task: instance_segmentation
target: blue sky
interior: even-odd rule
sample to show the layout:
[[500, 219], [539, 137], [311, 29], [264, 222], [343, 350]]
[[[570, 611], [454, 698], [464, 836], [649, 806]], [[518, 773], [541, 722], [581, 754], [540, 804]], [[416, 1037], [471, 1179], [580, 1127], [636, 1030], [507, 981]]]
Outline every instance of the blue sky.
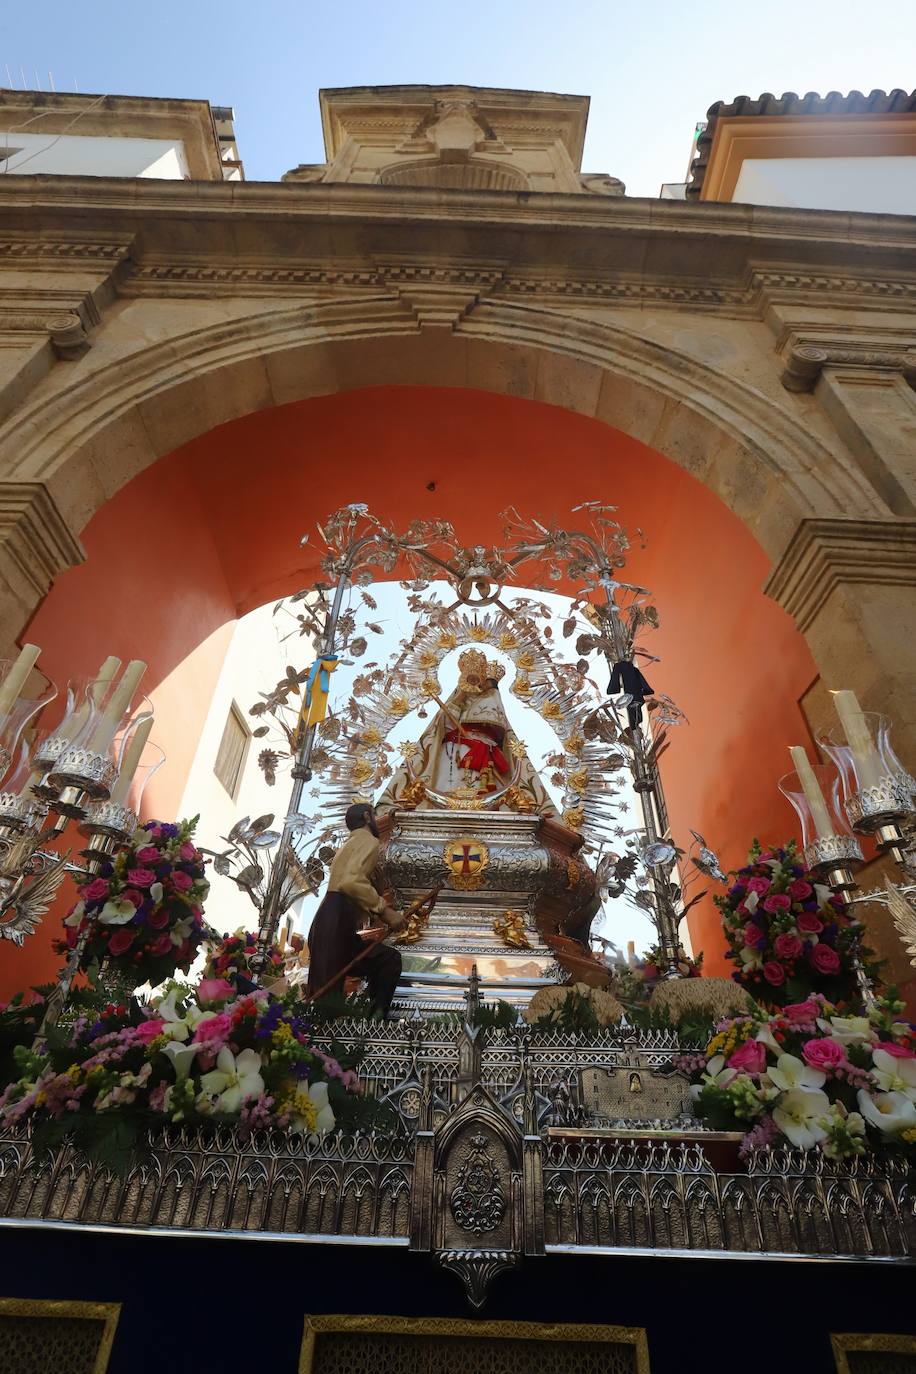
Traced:
[[249, 179], [276, 179], [299, 162], [323, 161], [316, 92], [323, 86], [449, 82], [551, 90], [592, 96], [584, 170], [622, 177], [632, 195], [657, 195], [662, 180], [683, 180], [695, 124], [713, 101], [745, 94], [912, 87], [916, 70], [916, 6], [895, 0], [771, 0], [754, 6], [737, 0], [643, 0], [642, 4], [605, 0], [495, 0], [486, 5], [435, 4], [428, 0], [351, 0], [346, 4], [297, 0], [162, 0], [140, 7], [113, 0], [45, 0], [31, 5], [5, 6], [0, 18], [0, 82], [5, 84], [7, 63], [16, 86], [47, 83], [51, 71], [57, 88], [99, 93], [203, 98], [235, 107], [239, 142]]

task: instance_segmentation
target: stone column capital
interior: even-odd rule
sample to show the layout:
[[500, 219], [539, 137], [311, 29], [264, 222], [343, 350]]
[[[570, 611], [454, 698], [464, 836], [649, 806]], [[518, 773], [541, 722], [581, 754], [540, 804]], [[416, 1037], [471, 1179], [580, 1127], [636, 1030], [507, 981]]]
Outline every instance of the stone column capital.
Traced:
[[804, 633], [811, 625], [833, 591], [843, 584], [879, 584], [887, 586], [916, 587], [916, 519], [861, 520], [859, 519], [803, 519], [764, 585], [764, 591], [793, 616], [800, 631]]

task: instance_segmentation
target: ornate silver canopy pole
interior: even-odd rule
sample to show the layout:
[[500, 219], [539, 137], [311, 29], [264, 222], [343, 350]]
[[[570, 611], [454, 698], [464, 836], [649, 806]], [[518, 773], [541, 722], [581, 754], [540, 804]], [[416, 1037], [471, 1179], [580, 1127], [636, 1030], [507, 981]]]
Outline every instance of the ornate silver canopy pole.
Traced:
[[[611, 672], [615, 663], [630, 657], [631, 647], [613, 592], [619, 586], [605, 550], [596, 538], [584, 531], [552, 530], [542, 543], [528, 546], [507, 563], [514, 568], [527, 559], [545, 553], [561, 544], [569, 550], [576, 544], [583, 549], [604, 595], [604, 605], [599, 612], [605, 624], [610, 647], [605, 646], [601, 651]], [[661, 841], [660, 823], [664, 823], [667, 813], [659, 770], [639, 724], [631, 724], [627, 732], [627, 742], [632, 754], [633, 786], [639, 798], [647, 850]], [[678, 936], [681, 914], [678, 910], [679, 892], [670, 881], [668, 863], [650, 865], [655, 898], [655, 920], [667, 978], [680, 977], [678, 966], [680, 944]]]
[[[271, 868], [270, 878], [261, 911], [256, 960], [263, 968], [267, 952], [274, 943], [285, 907], [284, 886], [294, 852], [293, 841], [300, 827], [301, 807], [305, 785], [313, 778], [310, 764], [318, 728], [317, 722], [300, 729], [296, 752], [291, 771], [293, 781], [289, 804], [281, 835]], [[396, 544], [397, 540], [379, 527], [371, 533], [350, 542], [335, 565], [338, 579], [332, 603], [325, 622], [322, 643], [316, 654], [316, 662], [336, 656], [338, 626], [346, 594], [351, 585], [354, 572], [367, 548], [377, 543]]]

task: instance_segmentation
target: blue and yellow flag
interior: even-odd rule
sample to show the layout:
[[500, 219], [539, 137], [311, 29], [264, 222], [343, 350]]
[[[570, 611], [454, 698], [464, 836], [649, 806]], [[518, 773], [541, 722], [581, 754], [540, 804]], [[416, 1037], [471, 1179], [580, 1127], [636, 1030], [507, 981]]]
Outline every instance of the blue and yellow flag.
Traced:
[[305, 687], [299, 721], [299, 732], [325, 720], [327, 713], [330, 679], [330, 675], [338, 665], [339, 659], [335, 656], [316, 659], [311, 668]]

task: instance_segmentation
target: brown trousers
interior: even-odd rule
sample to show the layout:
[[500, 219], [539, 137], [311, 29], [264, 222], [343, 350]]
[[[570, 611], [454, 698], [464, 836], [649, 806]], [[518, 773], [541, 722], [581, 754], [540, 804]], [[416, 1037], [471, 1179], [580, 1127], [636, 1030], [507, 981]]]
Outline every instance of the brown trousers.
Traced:
[[[357, 933], [364, 920], [364, 913], [342, 893], [334, 892], [326, 895], [315, 916], [309, 935], [309, 970], [307, 987], [309, 995], [325, 986], [365, 949], [365, 942]], [[401, 956], [397, 949], [379, 941], [360, 961], [353, 970], [353, 976], [364, 977], [374, 1011], [383, 1015], [388, 1011], [400, 977], [402, 965]], [[345, 982], [341, 977], [328, 991], [328, 995], [343, 996]]]

